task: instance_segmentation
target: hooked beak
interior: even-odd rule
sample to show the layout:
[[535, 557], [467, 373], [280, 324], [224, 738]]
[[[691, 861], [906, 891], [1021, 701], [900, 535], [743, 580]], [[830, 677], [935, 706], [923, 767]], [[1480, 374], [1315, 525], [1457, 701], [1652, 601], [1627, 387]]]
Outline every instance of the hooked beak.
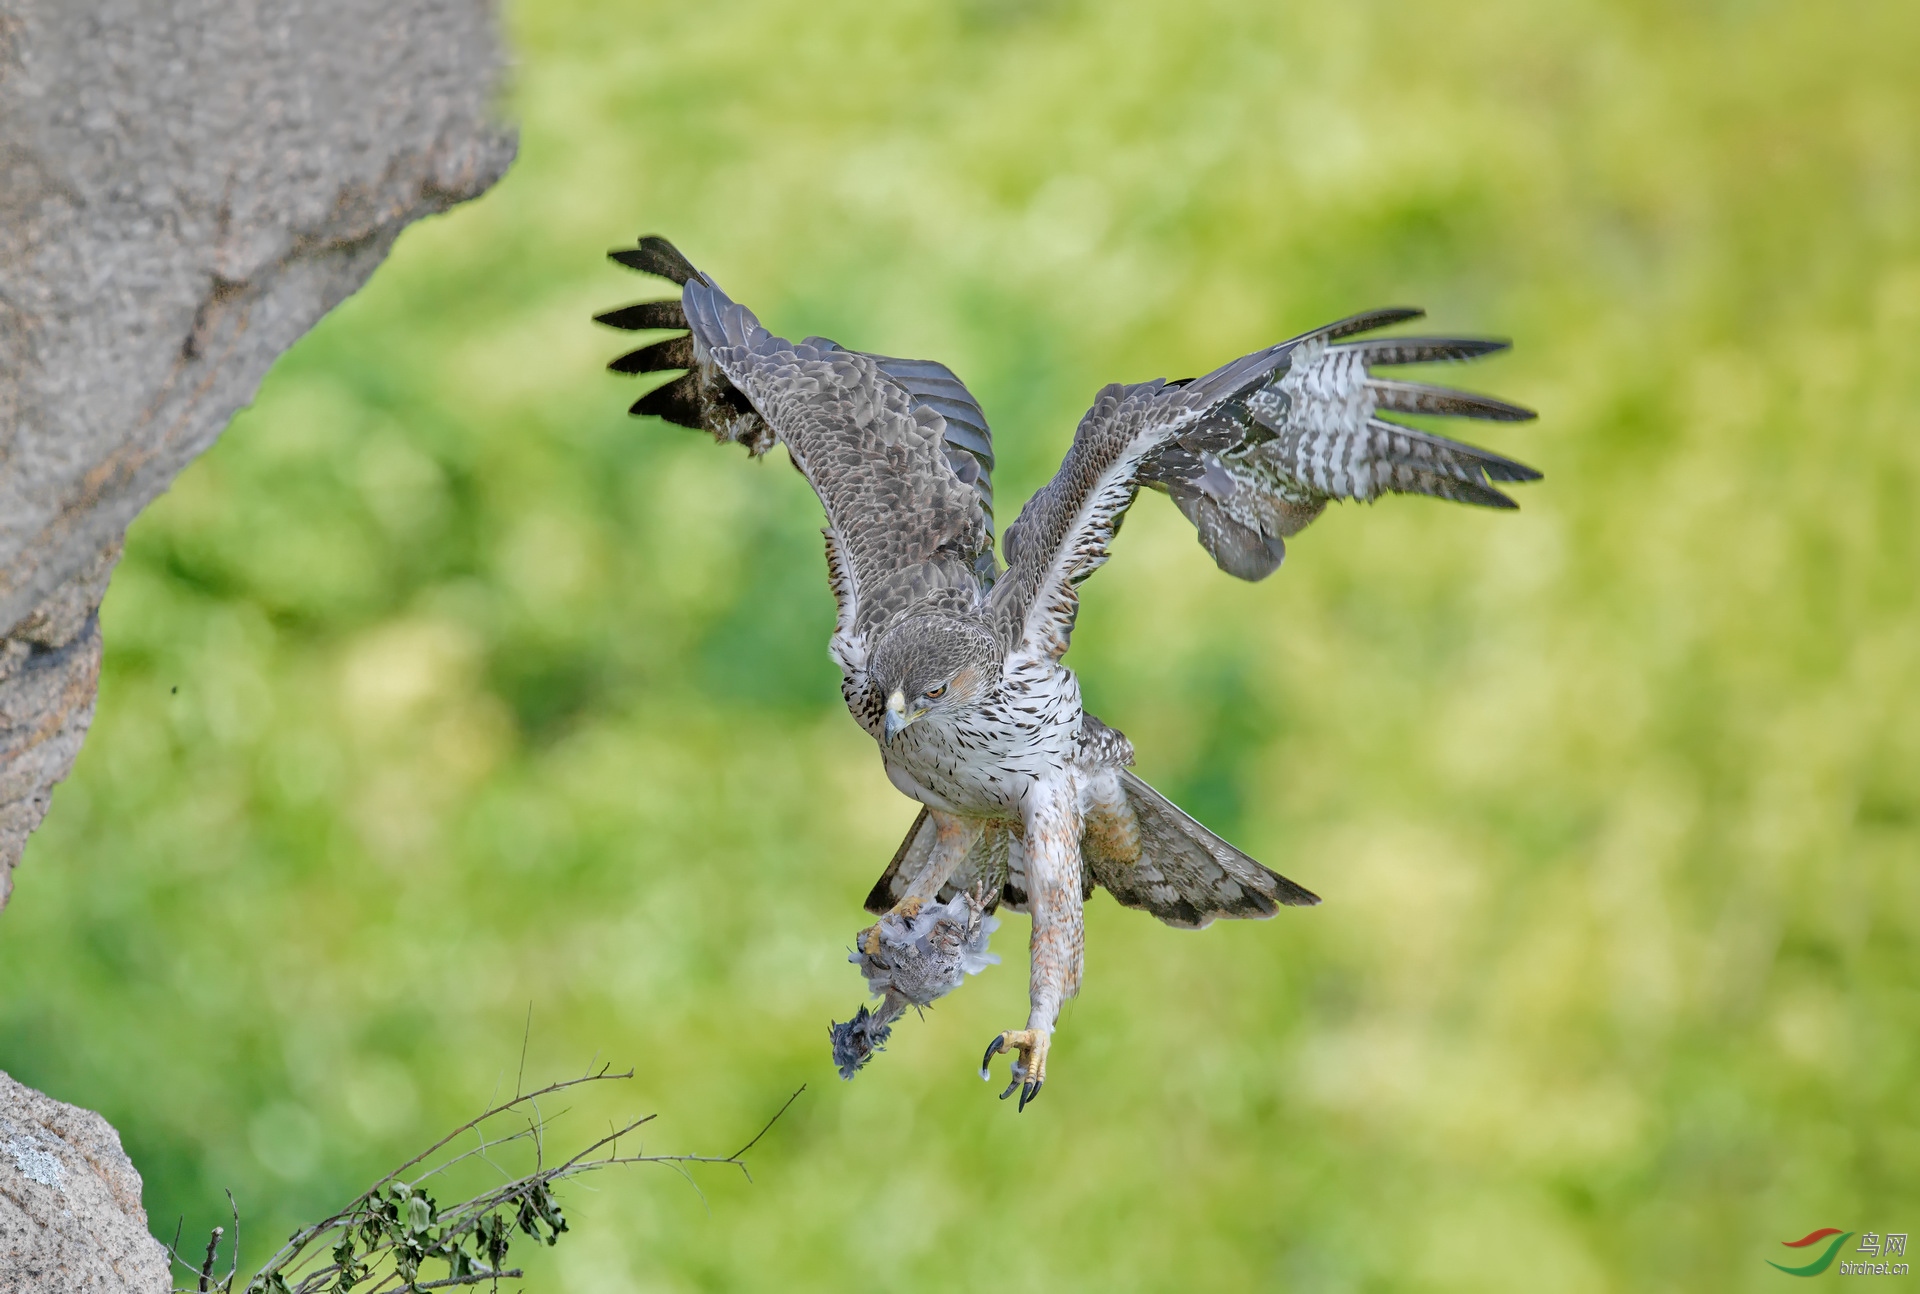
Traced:
[[891, 741], [917, 718], [919, 714], [908, 715], [906, 703], [902, 690], [896, 689], [887, 698], [883, 721], [884, 740]]

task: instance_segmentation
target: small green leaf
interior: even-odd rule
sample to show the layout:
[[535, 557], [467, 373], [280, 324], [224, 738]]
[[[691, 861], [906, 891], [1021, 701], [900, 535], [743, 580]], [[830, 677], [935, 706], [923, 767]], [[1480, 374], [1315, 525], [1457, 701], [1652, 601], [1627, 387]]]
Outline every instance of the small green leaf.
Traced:
[[489, 1213], [481, 1218], [475, 1228], [476, 1239], [491, 1267], [497, 1269], [501, 1266], [510, 1247], [511, 1226], [506, 1219], [496, 1213]]

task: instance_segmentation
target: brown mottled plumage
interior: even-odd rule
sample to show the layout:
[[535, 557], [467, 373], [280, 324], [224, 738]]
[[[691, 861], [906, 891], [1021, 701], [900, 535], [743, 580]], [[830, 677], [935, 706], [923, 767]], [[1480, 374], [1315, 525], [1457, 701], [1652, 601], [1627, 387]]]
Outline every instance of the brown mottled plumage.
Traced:
[[684, 332], [623, 355], [609, 366], [620, 373], [684, 370], [631, 407], [762, 453], [781, 443], [825, 506], [828, 575], [839, 612], [830, 645], [850, 713], [878, 741], [889, 780], [925, 807], [866, 902], [881, 918], [853, 956], [886, 1002], [833, 1029], [835, 1060], [848, 1077], [877, 1049], [905, 1004], [925, 1005], [957, 984], [986, 961], [983, 913], [1000, 904], [1032, 914], [1028, 1022], [995, 1037], [986, 1057], [1011, 1049], [1021, 1109], [1040, 1091], [1059, 1006], [1081, 986], [1084, 903], [1096, 886], [1176, 927], [1199, 928], [1220, 917], [1270, 917], [1280, 906], [1317, 904], [1315, 895], [1255, 862], [1171, 804], [1132, 772], [1133, 748], [1123, 735], [1082, 711], [1076, 677], [1061, 662], [1072, 637], [1080, 583], [1105, 562], [1121, 520], [1143, 485], [1169, 494], [1221, 569], [1246, 580], [1264, 579], [1284, 559], [1284, 542], [1334, 501], [1412, 492], [1497, 508], [1515, 506], [1493, 483], [1537, 479], [1538, 473], [1512, 460], [1377, 416], [1391, 411], [1514, 420], [1532, 413], [1490, 398], [1376, 377], [1369, 366], [1470, 359], [1505, 347], [1500, 341], [1405, 337], [1341, 340], [1419, 316], [1410, 309], [1362, 314], [1241, 358], [1197, 380], [1111, 385], [1097, 395], [1059, 469], [1004, 534], [1005, 571], [994, 556], [991, 433], [976, 401], [944, 365], [853, 352], [818, 337], [795, 343], [772, 335], [663, 239], [648, 236], [613, 259], [682, 285], [681, 299], [632, 305], [597, 317], [618, 329]]

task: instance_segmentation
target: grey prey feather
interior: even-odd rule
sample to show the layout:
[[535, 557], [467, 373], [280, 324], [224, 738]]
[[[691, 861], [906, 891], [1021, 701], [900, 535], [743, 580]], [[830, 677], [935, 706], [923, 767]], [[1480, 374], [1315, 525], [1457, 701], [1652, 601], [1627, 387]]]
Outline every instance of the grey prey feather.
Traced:
[[830, 1043], [835, 1064], [842, 1077], [850, 1079], [890, 1037], [891, 1025], [910, 1006], [924, 1009], [1000, 958], [988, 951], [989, 938], [999, 924], [976, 894], [963, 893], [923, 907], [911, 917], [889, 912], [863, 935], [848, 960], [859, 967], [872, 995], [883, 1000], [875, 1011], [862, 1006], [850, 1021], [830, 1025]]
[[1000, 923], [987, 912], [983, 901], [971, 893], [961, 892], [944, 901], [927, 904], [911, 917], [889, 911], [870, 929], [871, 947], [863, 946], [850, 953], [849, 960], [859, 967], [874, 997], [896, 996], [909, 1005], [925, 1008], [957, 987], [967, 975], [977, 974], [1000, 959], [988, 951], [989, 938]]

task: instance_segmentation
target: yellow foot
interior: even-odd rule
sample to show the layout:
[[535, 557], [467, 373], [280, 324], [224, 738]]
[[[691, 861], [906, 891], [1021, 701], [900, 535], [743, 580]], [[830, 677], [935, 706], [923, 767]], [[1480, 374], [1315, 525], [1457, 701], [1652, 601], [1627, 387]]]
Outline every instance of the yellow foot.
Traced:
[[1003, 1032], [990, 1043], [983, 1057], [981, 1072], [983, 1080], [990, 1079], [989, 1066], [994, 1055], [1012, 1050], [1018, 1053], [1012, 1065], [1012, 1080], [999, 1097], [1004, 1101], [1018, 1089], [1021, 1093], [1018, 1109], [1022, 1111], [1039, 1093], [1045, 1081], [1050, 1034], [1045, 1030], [1024, 1029]]
[[[908, 896], [895, 905], [887, 915], [895, 915], [909, 922], [914, 918], [925, 904], [926, 900], [913, 896]], [[856, 945], [869, 955], [876, 955], [880, 950], [880, 939], [877, 923], [862, 930], [856, 937]]]

